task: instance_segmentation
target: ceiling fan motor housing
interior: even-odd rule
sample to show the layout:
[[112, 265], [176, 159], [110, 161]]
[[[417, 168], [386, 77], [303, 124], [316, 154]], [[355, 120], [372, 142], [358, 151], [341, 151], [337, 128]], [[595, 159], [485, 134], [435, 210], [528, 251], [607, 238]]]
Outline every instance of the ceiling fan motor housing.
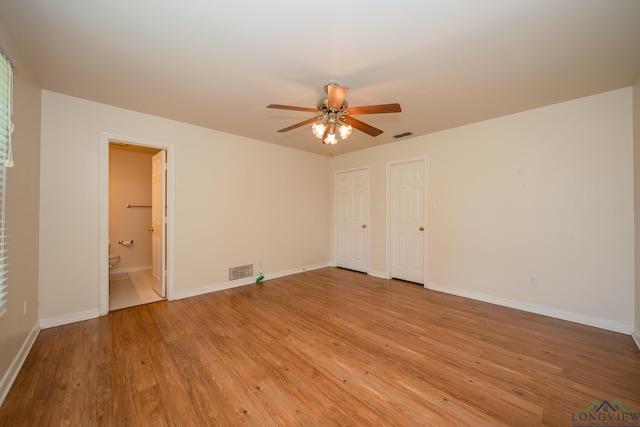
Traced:
[[[320, 99], [317, 104], [317, 108], [318, 112], [325, 112], [328, 108], [328, 97], [323, 97], [325, 98]], [[348, 103], [346, 99], [345, 99], [342, 104], [340, 110], [344, 110], [348, 108]]]

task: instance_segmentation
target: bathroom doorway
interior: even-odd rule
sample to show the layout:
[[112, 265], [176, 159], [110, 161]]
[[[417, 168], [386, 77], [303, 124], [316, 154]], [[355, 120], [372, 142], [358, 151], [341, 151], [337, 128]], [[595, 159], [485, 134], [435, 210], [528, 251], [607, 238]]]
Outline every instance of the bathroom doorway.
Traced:
[[163, 276], [162, 241], [163, 237], [162, 228], [163, 209], [162, 196], [158, 194], [162, 187], [162, 167], [165, 151], [157, 148], [134, 145], [121, 142], [109, 142], [109, 224], [110, 260], [109, 303], [110, 311], [161, 300], [167, 297], [162, 284]]
[[100, 297], [100, 315], [119, 309], [173, 298], [172, 251], [174, 168], [174, 149], [172, 145], [103, 133], [101, 137], [101, 241], [106, 251], [101, 250], [101, 257], [109, 261], [101, 264]]

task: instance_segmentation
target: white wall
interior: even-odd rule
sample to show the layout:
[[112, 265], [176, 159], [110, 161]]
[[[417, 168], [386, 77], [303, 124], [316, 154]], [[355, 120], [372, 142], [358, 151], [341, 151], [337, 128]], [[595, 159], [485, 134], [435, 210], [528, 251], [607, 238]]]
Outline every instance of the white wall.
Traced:
[[266, 275], [329, 262], [329, 187], [327, 158], [262, 142], [75, 98], [43, 90], [42, 95], [41, 214], [40, 219], [40, 319], [49, 323], [68, 316], [97, 313], [99, 302], [99, 171], [100, 131], [175, 145], [176, 170], [175, 257], [175, 292], [179, 294], [228, 281], [228, 267], [251, 263], [251, 256], [261, 255]]
[[[3, 19], [0, 16], [0, 44], [8, 56], [15, 62], [14, 75], [14, 123], [13, 144], [15, 167], [7, 172], [6, 212], [9, 229], [8, 238], [8, 278], [9, 290], [7, 307], [8, 311], [0, 318], [0, 404], [38, 331], [38, 240], [40, 129], [40, 92], [37, 82], [23, 60], [22, 55]], [[27, 301], [27, 311], [24, 315], [24, 301]]]
[[[633, 322], [634, 257], [632, 123], [632, 88], [618, 90], [436, 133], [333, 158], [330, 165], [333, 171], [365, 165], [371, 166], [371, 203], [386, 202], [386, 162], [423, 155], [428, 155], [428, 198], [437, 208], [428, 210], [428, 286], [447, 291], [527, 308], [619, 331], [630, 332]], [[386, 211], [371, 209], [371, 270], [386, 273]], [[527, 284], [529, 274], [537, 274], [538, 286]]]

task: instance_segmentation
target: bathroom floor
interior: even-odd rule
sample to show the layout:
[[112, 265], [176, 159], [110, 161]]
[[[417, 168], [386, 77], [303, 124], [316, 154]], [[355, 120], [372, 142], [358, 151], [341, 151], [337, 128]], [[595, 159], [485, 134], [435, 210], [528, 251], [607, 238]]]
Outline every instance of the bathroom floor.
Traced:
[[110, 294], [109, 306], [111, 311], [129, 307], [164, 300], [152, 289], [152, 274], [151, 270], [117, 274], [111, 275], [109, 288]]

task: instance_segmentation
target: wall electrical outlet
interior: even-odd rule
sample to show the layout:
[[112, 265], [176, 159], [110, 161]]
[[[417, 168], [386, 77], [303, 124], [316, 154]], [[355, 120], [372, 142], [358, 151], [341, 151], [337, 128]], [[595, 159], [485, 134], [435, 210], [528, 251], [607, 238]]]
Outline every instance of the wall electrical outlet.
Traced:
[[537, 279], [536, 275], [530, 275], [528, 281], [529, 285], [534, 286], [538, 285], [537, 284]]

